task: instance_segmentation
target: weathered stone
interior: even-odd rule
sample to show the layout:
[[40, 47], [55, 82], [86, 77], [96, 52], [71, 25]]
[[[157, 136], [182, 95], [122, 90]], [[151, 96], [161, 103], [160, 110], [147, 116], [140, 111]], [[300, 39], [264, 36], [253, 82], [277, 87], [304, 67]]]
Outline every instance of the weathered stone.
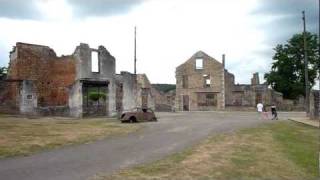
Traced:
[[[102, 45], [97, 49], [90, 48], [89, 45], [81, 43], [75, 50], [73, 55], [67, 56], [57, 57], [55, 52], [50, 47], [38, 45], [21, 43], [17, 43], [10, 55], [10, 60], [8, 74], [6, 82], [1, 84], [6, 88], [0, 88], [0, 105], [8, 107], [24, 114], [39, 115], [51, 115], [80, 117], [89, 116], [113, 116], [119, 113], [115, 103], [121, 102], [122, 106], [120, 110], [128, 109], [145, 105], [154, 109], [154, 100], [150, 90], [151, 86], [145, 74], [133, 75], [129, 73], [123, 73], [117, 76], [115, 72], [116, 63], [115, 59]], [[97, 71], [93, 71], [93, 59], [92, 54], [97, 55]], [[123, 86], [124, 90], [121, 96], [117, 97], [117, 91], [119, 86]], [[146, 98], [146, 104], [143, 103]]]
[[[268, 85], [259, 83], [259, 74], [255, 73], [251, 79], [252, 85], [243, 84], [239, 85], [240, 84], [235, 85], [234, 79], [234, 75], [228, 72], [224, 67], [224, 55], [222, 63], [209, 56], [203, 52], [199, 51], [183, 64], [176, 68], [176, 76], [177, 84], [175, 106], [178, 111], [187, 110], [193, 111], [202, 110], [213, 110], [217, 109], [222, 110], [227, 106], [242, 106], [255, 107], [257, 103], [261, 102], [267, 106], [274, 104], [281, 107], [283, 101], [282, 94], [273, 90], [268, 88]], [[201, 68], [197, 67], [197, 62], [200, 58], [203, 62]]]
[[119, 114], [123, 111], [129, 111], [137, 107], [150, 108], [155, 111], [155, 102], [153, 93], [151, 91], [151, 85], [146, 75], [144, 74], [132, 74], [128, 72], [121, 72], [121, 74], [117, 74], [116, 77], [116, 83], [117, 87], [116, 96], [116, 104], [118, 114]]
[[[233, 78], [233, 75], [224, 70], [223, 64], [201, 51], [200, 51], [195, 54], [187, 61], [181, 65], [176, 68], [176, 78], [177, 82], [176, 87], [176, 91], [175, 106], [178, 111], [185, 110], [195, 111], [198, 110], [207, 110], [224, 109], [225, 105], [225, 97], [227, 97], [227, 94], [225, 94], [225, 86], [230, 84], [229, 80]], [[203, 67], [196, 67], [198, 59], [201, 66]]]

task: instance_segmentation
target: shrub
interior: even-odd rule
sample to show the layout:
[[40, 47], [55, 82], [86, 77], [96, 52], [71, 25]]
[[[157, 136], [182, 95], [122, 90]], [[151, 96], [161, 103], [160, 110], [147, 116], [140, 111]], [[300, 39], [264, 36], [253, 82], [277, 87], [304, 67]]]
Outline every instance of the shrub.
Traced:
[[104, 100], [106, 100], [106, 94], [101, 92], [100, 93], [96, 92], [90, 92], [89, 95], [89, 99], [93, 101], [97, 101], [101, 98]]

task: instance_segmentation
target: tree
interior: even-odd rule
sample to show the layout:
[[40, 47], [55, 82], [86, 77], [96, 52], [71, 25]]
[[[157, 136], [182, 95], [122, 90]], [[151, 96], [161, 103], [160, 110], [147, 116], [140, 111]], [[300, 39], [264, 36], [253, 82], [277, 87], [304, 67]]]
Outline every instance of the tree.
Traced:
[[153, 87], [159, 91], [162, 92], [166, 93], [172, 90], [175, 90], [176, 89], [176, 85], [174, 84], [152, 84]]
[[[271, 85], [272, 88], [277, 91], [283, 93], [284, 98], [294, 99], [301, 95], [305, 96], [305, 89], [304, 66], [304, 53], [303, 34], [296, 34], [285, 44], [279, 44], [274, 48], [275, 52], [273, 59], [272, 67], [270, 72], [265, 74], [264, 77], [268, 85]], [[315, 84], [315, 79], [317, 75], [319, 64], [319, 55], [318, 50], [317, 35], [308, 32], [306, 33], [307, 41], [307, 53], [309, 64], [308, 72], [309, 76], [309, 84], [310, 90]]]
[[5, 79], [5, 78], [7, 74], [7, 68], [5, 67], [0, 67], [0, 81], [1, 79]]

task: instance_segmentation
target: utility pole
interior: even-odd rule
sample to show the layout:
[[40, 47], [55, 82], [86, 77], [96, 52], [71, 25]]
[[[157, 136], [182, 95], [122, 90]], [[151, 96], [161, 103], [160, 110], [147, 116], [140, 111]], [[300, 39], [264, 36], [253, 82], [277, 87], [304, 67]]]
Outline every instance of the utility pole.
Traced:
[[135, 25], [134, 32], [134, 74], [136, 74], [136, 60], [137, 62], [136, 55], [136, 27]]
[[[320, 107], [320, 0], [318, 2], [318, 12], [319, 10], [318, 18], [319, 22], [318, 27], [318, 32], [319, 30], [318, 35], [318, 57], [319, 57], [318, 62], [318, 66], [319, 78], [318, 76], [319, 84], [319, 90], [318, 95], [319, 95], [318, 99], [319, 101], [318, 108], [319, 111]], [[320, 128], [320, 112], [318, 112], [319, 126]], [[320, 165], [319, 167], [319, 174], [320, 172]]]
[[305, 103], [305, 107], [307, 115], [308, 115], [309, 111], [309, 100], [310, 96], [309, 92], [309, 88], [308, 71], [308, 62], [307, 51], [307, 47], [306, 30], [306, 24], [305, 11], [302, 12], [303, 18], [302, 17], [303, 21], [303, 30], [304, 46], [304, 57], [305, 73], [305, 92], [306, 90], [305, 95], [306, 99]]

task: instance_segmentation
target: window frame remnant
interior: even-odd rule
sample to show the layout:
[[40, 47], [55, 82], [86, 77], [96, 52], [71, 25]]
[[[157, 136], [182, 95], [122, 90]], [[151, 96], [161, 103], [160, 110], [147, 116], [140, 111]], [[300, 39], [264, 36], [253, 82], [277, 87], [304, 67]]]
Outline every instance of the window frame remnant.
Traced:
[[95, 73], [99, 73], [100, 71], [100, 65], [99, 56], [99, 52], [95, 51], [91, 51], [91, 72]]
[[210, 75], [204, 74], [203, 77], [203, 87], [206, 88], [210, 88], [211, 86], [211, 79]]
[[195, 65], [195, 69], [198, 70], [202, 70], [203, 68], [203, 58], [196, 58]]

